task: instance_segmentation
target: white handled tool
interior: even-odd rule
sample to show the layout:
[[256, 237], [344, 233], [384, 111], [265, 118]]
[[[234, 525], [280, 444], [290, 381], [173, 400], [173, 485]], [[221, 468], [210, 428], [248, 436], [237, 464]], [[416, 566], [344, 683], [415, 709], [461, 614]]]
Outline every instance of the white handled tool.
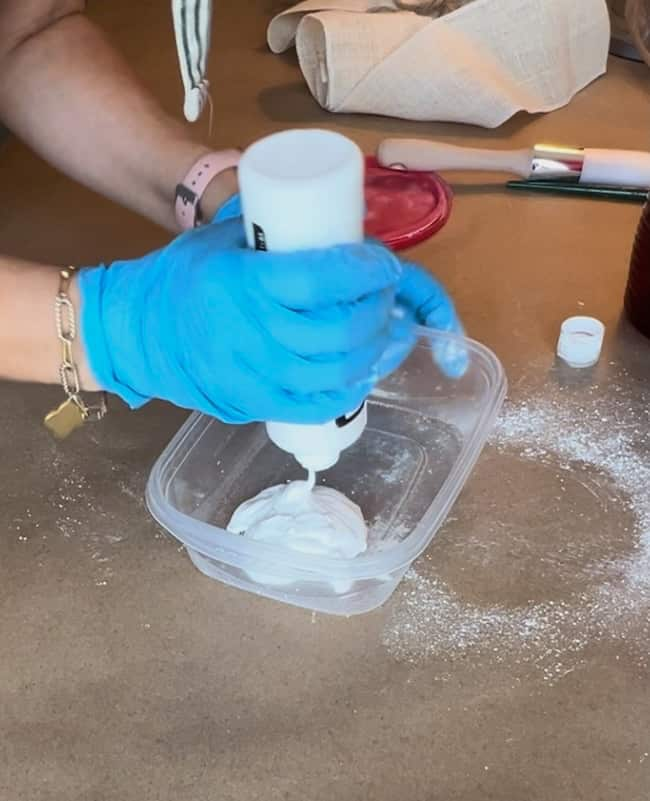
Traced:
[[577, 148], [549, 145], [536, 145], [532, 148], [520, 150], [497, 150], [462, 147], [427, 140], [405, 139], [386, 139], [379, 145], [377, 157], [382, 166], [419, 171], [485, 171], [513, 173], [526, 179], [566, 179], [592, 184], [650, 188], [650, 152], [624, 150]]

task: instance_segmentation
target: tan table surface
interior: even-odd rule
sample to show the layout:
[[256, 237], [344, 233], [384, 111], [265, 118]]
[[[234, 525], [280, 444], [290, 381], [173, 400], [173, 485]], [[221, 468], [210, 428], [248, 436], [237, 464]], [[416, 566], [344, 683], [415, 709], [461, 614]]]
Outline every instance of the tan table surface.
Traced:
[[[496, 350], [508, 372], [511, 390], [510, 420], [526, 401], [533, 427], [539, 410], [555, 410], [540, 428], [537, 459], [504, 436], [485, 453], [445, 527], [390, 602], [373, 614], [347, 620], [316, 615], [244, 594], [204, 578], [149, 518], [142, 499], [149, 469], [186, 414], [157, 403], [134, 414], [117, 407], [104, 424], [57, 448], [39, 426], [40, 416], [58, 395], [57, 390], [3, 384], [0, 404], [2, 492], [0, 578], [0, 797], [1, 801], [284, 800], [503, 801], [647, 801], [650, 790], [649, 582], [630, 589], [630, 573], [641, 564], [644, 501], [638, 485], [645, 474], [650, 344], [619, 322], [630, 244], [639, 211], [638, 206], [506, 194], [497, 180], [464, 176], [457, 181], [454, 215], [444, 232], [412, 253], [448, 283], [472, 335]], [[345, 131], [370, 153], [384, 134], [441, 136], [459, 142], [514, 146], [547, 139], [588, 145], [647, 148], [650, 125], [647, 68], [613, 59], [609, 73], [562, 110], [542, 118], [519, 117], [497, 131], [325, 114], [310, 97], [293, 57], [273, 57], [264, 47], [265, 22], [282, 3], [218, 1], [214, 51], [215, 143], [243, 143], [284, 127], [319, 124]], [[63, 179], [10, 139], [0, 150], [1, 249], [26, 257], [84, 264], [139, 254], [163, 241], [160, 231]], [[168, 3], [115, 1], [93, 6], [146, 81], [171, 110], [181, 109]], [[609, 326], [605, 352], [597, 369], [579, 377], [554, 365], [554, 346], [561, 320], [580, 311], [596, 315]], [[559, 440], [577, 434], [594, 442], [599, 456], [591, 467], [561, 458]], [[616, 453], [619, 430], [635, 433], [636, 462], [627, 443], [611, 473], [602, 472], [603, 450]]]

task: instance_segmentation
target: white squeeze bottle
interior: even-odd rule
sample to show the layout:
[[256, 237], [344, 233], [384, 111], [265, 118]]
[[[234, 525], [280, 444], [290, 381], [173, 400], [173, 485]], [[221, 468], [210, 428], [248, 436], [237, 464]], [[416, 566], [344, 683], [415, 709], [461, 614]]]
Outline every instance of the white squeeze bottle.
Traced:
[[[248, 244], [252, 248], [271, 251], [292, 251], [361, 242], [364, 236], [364, 160], [360, 149], [349, 139], [337, 133], [322, 130], [306, 129], [286, 131], [269, 136], [253, 144], [242, 156], [238, 170], [242, 208]], [[353, 444], [361, 435], [367, 423], [366, 403], [338, 419], [321, 425], [296, 425], [267, 421], [266, 427], [270, 439], [283, 450], [292, 454], [304, 468], [316, 472], [327, 469], [337, 462], [341, 451]]]

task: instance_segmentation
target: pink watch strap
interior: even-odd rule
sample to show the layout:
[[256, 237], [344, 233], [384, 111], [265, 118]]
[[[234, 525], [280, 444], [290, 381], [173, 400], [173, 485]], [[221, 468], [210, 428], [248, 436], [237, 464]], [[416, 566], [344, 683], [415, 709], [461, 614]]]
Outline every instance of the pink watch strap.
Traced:
[[237, 166], [241, 156], [240, 150], [227, 150], [204, 154], [190, 169], [181, 183], [177, 185], [175, 196], [175, 214], [177, 222], [182, 230], [188, 230], [201, 224], [199, 204], [202, 196], [208, 185], [216, 175], [226, 170]]

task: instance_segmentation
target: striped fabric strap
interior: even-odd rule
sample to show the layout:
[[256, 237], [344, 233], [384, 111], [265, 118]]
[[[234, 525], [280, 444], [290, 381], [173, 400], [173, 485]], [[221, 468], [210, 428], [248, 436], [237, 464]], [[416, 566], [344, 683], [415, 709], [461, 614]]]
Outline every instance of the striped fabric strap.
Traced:
[[210, 46], [212, 11], [212, 0], [172, 0], [172, 9], [176, 42], [182, 79], [185, 93], [184, 112], [186, 119], [191, 122], [197, 121], [209, 99], [209, 83], [206, 77], [207, 62]]

